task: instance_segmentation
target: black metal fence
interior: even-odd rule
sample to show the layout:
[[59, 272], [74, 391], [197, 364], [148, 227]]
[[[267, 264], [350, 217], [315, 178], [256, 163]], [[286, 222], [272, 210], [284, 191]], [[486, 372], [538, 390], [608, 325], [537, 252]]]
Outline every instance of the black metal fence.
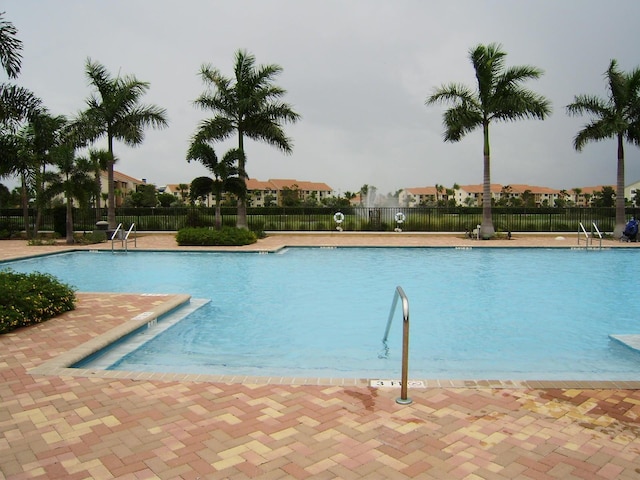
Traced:
[[[421, 207], [410, 208], [394, 207], [375, 208], [351, 207], [338, 210], [327, 208], [293, 207], [263, 207], [247, 209], [247, 217], [249, 228], [256, 231], [335, 231], [339, 228], [345, 231], [392, 231], [398, 228], [403, 231], [428, 232], [458, 232], [471, 231], [482, 221], [482, 208], [459, 207], [455, 208]], [[493, 207], [492, 212], [495, 229], [499, 232], [575, 232], [581, 222], [588, 230], [594, 222], [602, 232], [611, 232], [615, 225], [615, 208], [503, 208]], [[137, 231], [175, 231], [188, 226], [213, 226], [215, 222], [215, 208], [191, 207], [184, 208], [120, 208], [116, 210], [117, 221], [128, 227], [135, 222]], [[24, 231], [24, 219], [22, 209], [0, 209], [0, 239]], [[65, 227], [65, 207], [44, 210], [38, 224], [38, 231], [54, 231], [64, 235]], [[93, 209], [73, 209], [74, 231], [93, 231], [97, 221], [106, 220], [106, 209], [101, 210], [100, 215]], [[236, 208], [222, 208], [223, 225], [236, 225]], [[36, 224], [36, 210], [29, 210], [29, 222], [31, 230]], [[627, 216], [636, 215], [636, 208], [627, 209]]]

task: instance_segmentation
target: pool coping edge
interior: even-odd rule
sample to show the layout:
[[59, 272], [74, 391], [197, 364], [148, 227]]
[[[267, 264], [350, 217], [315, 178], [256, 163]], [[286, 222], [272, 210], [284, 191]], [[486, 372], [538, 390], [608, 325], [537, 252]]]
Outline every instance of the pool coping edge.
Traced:
[[[395, 381], [393, 387], [376, 386], [377, 379], [337, 377], [333, 378], [274, 376], [171, 373], [142, 372], [117, 370], [104, 370], [92, 368], [70, 368], [74, 364], [149, 323], [190, 301], [192, 296], [184, 294], [139, 294], [167, 297], [166, 301], [128, 319], [104, 333], [28, 370], [27, 373], [34, 376], [51, 376], [160, 381], [165, 382], [193, 382], [259, 385], [328, 386], [346, 387], [399, 388], [399, 382]], [[452, 389], [609, 389], [640, 390], [640, 381], [618, 380], [515, 380], [480, 379], [415, 379], [422, 382], [422, 387], [411, 387], [415, 389], [445, 388]]]

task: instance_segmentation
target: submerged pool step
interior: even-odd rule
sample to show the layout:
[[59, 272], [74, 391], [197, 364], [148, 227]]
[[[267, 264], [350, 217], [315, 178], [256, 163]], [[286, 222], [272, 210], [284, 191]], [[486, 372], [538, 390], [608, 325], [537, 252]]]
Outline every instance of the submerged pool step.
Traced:
[[640, 352], [640, 334], [623, 334], [619, 335], [609, 335], [610, 338], [617, 341], [630, 348], [636, 351]]
[[[209, 303], [211, 299], [197, 299], [191, 298], [189, 302], [173, 311], [151, 321], [141, 327], [126, 341], [118, 341], [110, 345], [72, 366], [72, 368], [92, 368], [105, 370], [129, 353], [132, 352], [161, 333], [185, 318], [196, 310]], [[143, 316], [148, 312], [144, 312], [137, 317]]]

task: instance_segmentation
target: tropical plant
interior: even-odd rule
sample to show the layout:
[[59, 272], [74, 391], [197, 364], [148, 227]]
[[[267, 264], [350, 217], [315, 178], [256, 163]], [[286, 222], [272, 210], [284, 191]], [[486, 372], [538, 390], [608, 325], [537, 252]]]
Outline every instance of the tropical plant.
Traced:
[[157, 193], [155, 185], [151, 184], [141, 184], [136, 186], [136, 190], [129, 193], [124, 199], [123, 206], [136, 208], [145, 207], [155, 208], [159, 205], [159, 201], [157, 197]]
[[6, 333], [21, 327], [43, 322], [62, 313], [75, 309], [75, 288], [66, 284], [49, 274], [37, 272], [29, 273], [20, 273], [9, 270], [2, 270], [0, 274], [0, 334]]
[[[209, 193], [213, 193], [215, 197], [215, 227], [219, 230], [222, 226], [221, 206], [224, 192], [228, 191], [235, 194], [237, 197], [246, 196], [246, 184], [244, 179], [240, 178], [238, 169], [235, 165], [240, 164], [243, 159], [244, 153], [237, 149], [231, 149], [219, 160], [212, 145], [203, 139], [194, 138], [187, 153], [187, 161], [199, 161], [212, 173], [214, 177], [210, 185]], [[192, 189], [194, 185], [192, 181]]]
[[177, 200], [175, 196], [169, 193], [164, 192], [157, 194], [157, 199], [160, 204], [161, 207], [169, 207], [176, 203]]
[[143, 105], [139, 103], [142, 96], [149, 88], [149, 83], [137, 80], [134, 76], [112, 77], [103, 65], [88, 59], [86, 63], [85, 73], [96, 91], [86, 100], [87, 109], [79, 115], [76, 123], [84, 138], [90, 141], [94, 141], [103, 136], [107, 138], [108, 155], [107, 162], [108, 188], [108, 216], [107, 220], [110, 228], [115, 228], [115, 197], [113, 140], [119, 140], [130, 146], [138, 146], [144, 141], [144, 127], [161, 128], [167, 127], [166, 110], [154, 105]]
[[189, 191], [190, 187], [188, 184], [180, 183], [177, 188], [180, 194], [182, 202], [186, 201], [186, 200], [189, 195]]
[[[282, 68], [276, 64], [256, 66], [254, 56], [243, 50], [238, 50], [235, 57], [234, 78], [228, 78], [222, 75], [219, 70], [209, 65], [202, 65], [200, 75], [208, 90], [197, 98], [194, 102], [196, 106], [213, 112], [215, 116], [200, 123], [194, 140], [212, 142], [226, 140], [236, 133], [238, 138], [237, 150], [241, 152], [238, 165], [239, 176], [246, 185], [246, 154], [244, 144], [245, 137], [275, 146], [285, 153], [292, 152], [292, 141], [286, 136], [282, 127], [283, 123], [295, 123], [300, 117], [289, 105], [280, 101], [287, 91], [273, 84], [274, 77], [281, 73]], [[246, 196], [239, 196], [237, 203], [238, 208], [237, 223], [238, 228], [248, 228], [246, 213]]]
[[573, 102], [566, 107], [568, 115], [588, 115], [593, 119], [577, 133], [573, 143], [576, 150], [581, 151], [587, 142], [600, 141], [613, 138], [617, 141], [617, 173], [615, 206], [616, 218], [614, 236], [620, 237], [626, 225], [624, 191], [625, 177], [624, 148], [625, 140], [633, 145], [640, 146], [640, 68], [636, 68], [628, 73], [621, 71], [614, 58], [605, 73], [608, 90], [608, 99], [603, 99], [593, 95], [576, 95]]
[[[28, 90], [12, 84], [2, 83], [0, 87], [0, 178], [19, 175], [22, 186], [22, 202], [27, 238], [29, 234], [28, 201], [27, 179], [33, 179], [34, 172], [32, 158], [24, 158], [22, 153], [26, 147], [28, 131], [23, 131], [21, 135], [15, 135], [23, 121], [39, 112], [41, 107], [41, 100]], [[11, 22], [4, 20], [4, 12], [0, 12], [0, 64], [9, 78], [14, 80], [19, 75], [21, 67], [21, 58], [22, 43], [17, 37], [17, 30]]]
[[57, 147], [53, 154], [55, 160], [55, 164], [58, 169], [58, 180], [49, 188], [56, 193], [64, 193], [66, 208], [65, 224], [66, 244], [74, 244], [73, 213], [73, 201], [75, 197], [85, 204], [95, 188], [95, 180], [91, 177], [92, 165], [84, 159], [77, 159], [75, 155], [75, 145], [71, 142], [66, 142]]
[[526, 80], [539, 78], [544, 71], [532, 66], [520, 66], [505, 68], [506, 53], [501, 50], [501, 46], [497, 44], [484, 45], [480, 44], [470, 50], [469, 57], [474, 68], [477, 81], [476, 92], [465, 85], [452, 83], [436, 88], [431, 96], [426, 99], [426, 105], [445, 103], [452, 103], [453, 107], [447, 110], [442, 117], [445, 128], [444, 141], [459, 142], [464, 136], [477, 128], [482, 127], [484, 140], [483, 145], [483, 215], [480, 234], [483, 239], [491, 238], [495, 232], [492, 219], [491, 205], [489, 125], [494, 121], [512, 121], [529, 118], [545, 119], [551, 112], [550, 102], [544, 97], [524, 88], [520, 85]]
[[214, 180], [207, 176], [201, 176], [193, 179], [190, 185], [189, 192], [190, 201], [191, 205], [195, 205], [198, 200], [201, 205], [209, 206], [208, 201], [210, 195], [213, 191], [213, 186]]
[[[102, 188], [101, 172], [106, 171], [110, 157], [109, 151], [102, 149], [92, 149], [94, 148], [88, 150], [88, 156], [81, 157], [77, 160], [86, 164], [89, 170], [93, 172], [94, 180], [94, 186], [92, 189], [92, 197], [96, 215], [96, 221], [100, 221], [102, 218], [101, 206]], [[113, 158], [113, 164], [117, 163], [117, 159]], [[109, 198], [107, 193], [105, 200]]]
[[28, 239], [31, 235], [29, 216], [29, 201], [33, 191], [32, 187], [34, 183], [39, 170], [38, 164], [33, 151], [33, 141], [34, 133], [32, 125], [26, 123], [16, 133], [10, 133], [4, 132], [0, 137], [0, 149], [1, 153], [0, 157], [4, 161], [2, 172], [3, 176], [18, 176], [21, 184], [20, 191], [20, 203], [22, 208], [25, 234]]
[[[41, 106], [41, 101], [33, 93], [26, 89], [15, 85], [3, 83], [0, 86], [0, 127], [15, 131], [21, 121], [38, 111]], [[0, 63], [7, 76], [11, 79], [17, 78], [21, 69], [21, 58], [22, 43], [17, 37], [17, 30], [12, 23], [4, 19], [4, 12], [0, 12]]]
[[55, 181], [55, 174], [46, 168], [54, 163], [52, 153], [63, 143], [64, 131], [68, 126], [67, 118], [61, 115], [53, 116], [45, 111], [37, 113], [31, 117], [28, 127], [31, 134], [27, 136], [29, 140], [28, 148], [34, 168], [34, 173], [31, 186], [35, 196], [36, 216], [33, 233], [36, 238], [41, 224], [44, 209], [55, 195], [48, 187], [50, 183]]

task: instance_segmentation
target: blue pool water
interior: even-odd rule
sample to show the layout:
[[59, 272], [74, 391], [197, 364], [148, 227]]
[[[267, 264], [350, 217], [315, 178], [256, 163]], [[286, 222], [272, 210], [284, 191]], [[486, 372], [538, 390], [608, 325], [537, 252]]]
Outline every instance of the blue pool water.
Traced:
[[129, 370], [258, 375], [385, 378], [399, 378], [401, 346], [401, 311], [396, 311], [385, 358], [381, 341], [396, 286], [402, 286], [409, 299], [411, 328], [409, 373], [411, 378], [631, 380], [640, 379], [640, 353], [609, 339], [610, 334], [640, 334], [640, 276], [637, 271], [638, 252], [630, 248], [595, 251], [561, 249], [343, 248], [291, 248], [276, 254], [239, 253], [111, 252], [75, 252], [0, 264], [18, 271], [50, 272], [84, 292], [186, 293], [211, 302], [119, 361], [113, 368]]

